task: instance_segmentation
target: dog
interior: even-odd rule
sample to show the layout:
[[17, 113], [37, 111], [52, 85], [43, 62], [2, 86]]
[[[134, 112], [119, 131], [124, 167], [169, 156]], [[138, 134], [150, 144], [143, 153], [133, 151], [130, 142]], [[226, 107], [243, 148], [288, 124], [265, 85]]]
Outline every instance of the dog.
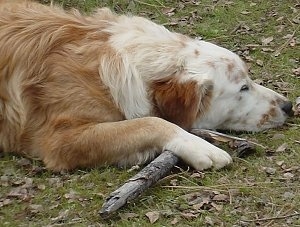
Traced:
[[57, 171], [106, 165], [128, 166], [147, 162], [166, 149], [171, 151], [189, 165], [198, 170], [210, 168], [221, 168], [233, 162], [230, 155], [223, 150], [187, 132], [192, 128], [221, 129], [251, 131], [258, 131], [282, 125], [292, 110], [292, 104], [283, 96], [267, 88], [254, 83], [249, 77], [246, 64], [233, 52], [208, 42], [195, 40], [179, 33], [175, 33], [145, 18], [135, 16], [117, 15], [106, 8], [97, 9], [92, 15], [84, 16], [75, 10], [68, 12], [59, 7], [49, 6], [27, 1], [0, 1], [0, 152], [14, 152], [41, 159], [49, 170]]

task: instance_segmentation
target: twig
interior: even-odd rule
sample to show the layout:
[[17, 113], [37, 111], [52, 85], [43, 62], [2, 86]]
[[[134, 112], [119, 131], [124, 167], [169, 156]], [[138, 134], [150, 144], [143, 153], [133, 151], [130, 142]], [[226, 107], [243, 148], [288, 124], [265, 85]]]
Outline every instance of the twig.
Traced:
[[285, 47], [286, 49], [286, 47], [294, 37], [296, 33], [300, 26], [299, 24], [292, 34], [289, 39], [276, 50], [274, 54], [275, 57], [279, 56], [281, 52]]
[[265, 221], [276, 220], [280, 219], [284, 219], [295, 216], [300, 216], [300, 213], [296, 212], [297, 213], [287, 215], [279, 216], [272, 217], [266, 218], [255, 219], [249, 220], [243, 220], [241, 221], [248, 222], [252, 222]]
[[159, 7], [165, 7], [157, 1], [155, 2], [157, 2], [161, 5], [156, 5], [152, 4], [137, 0], [132, 0], [140, 4], [152, 7], [156, 7], [154, 8]]
[[131, 178], [123, 185], [115, 191], [110, 194], [110, 195], [106, 200], [101, 209], [99, 213], [102, 218], [108, 218], [115, 211], [124, 205], [128, 202], [134, 199], [140, 195], [144, 191], [163, 177], [169, 173], [169, 172], [174, 166], [178, 162], [178, 158], [170, 151], [165, 151], [144, 168], [144, 169], [137, 174]]
[[[192, 133], [202, 138], [210, 140], [208, 139], [210, 139], [223, 142], [236, 141], [244, 141], [249, 143], [260, 147], [264, 149], [267, 149], [267, 147], [255, 142], [247, 140], [243, 138], [233, 136], [218, 132], [210, 130], [202, 129], [192, 129], [191, 132]], [[220, 140], [223, 139], [225, 140]], [[218, 138], [219, 136], [219, 140]]]

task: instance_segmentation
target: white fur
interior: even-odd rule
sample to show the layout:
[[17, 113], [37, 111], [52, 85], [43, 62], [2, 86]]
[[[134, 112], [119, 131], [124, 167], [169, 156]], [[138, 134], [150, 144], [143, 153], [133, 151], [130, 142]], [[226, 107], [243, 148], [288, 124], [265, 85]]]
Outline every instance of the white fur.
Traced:
[[[242, 61], [237, 55], [226, 49], [204, 41], [193, 40], [171, 32], [162, 26], [156, 24], [144, 18], [121, 16], [105, 31], [112, 35], [109, 41], [112, 47], [122, 59], [123, 71], [113, 73], [125, 75], [124, 79], [118, 80], [119, 76], [114, 78], [102, 76], [105, 84], [110, 88], [113, 98], [123, 111], [127, 119], [144, 116], [151, 113], [152, 106], [148, 91], [150, 82], [165, 80], [169, 78], [177, 78], [179, 82], [196, 81], [201, 85], [207, 83], [213, 84], [213, 91], [209, 110], [200, 110], [200, 117], [194, 122], [193, 127], [215, 129], [228, 129], [252, 131], [256, 131], [280, 125], [285, 121], [286, 117], [279, 105], [278, 100], [287, 101], [284, 97], [271, 90], [255, 84], [248, 76], [246, 65]], [[232, 162], [231, 158], [226, 152], [203, 140], [179, 128], [176, 134], [163, 148], [170, 150], [196, 169], [200, 170], [213, 167], [220, 168]], [[276, 102], [276, 117], [263, 124], [259, 125], [263, 117], [272, 108], [271, 101]], [[248, 92], [241, 93], [240, 89], [245, 83], [252, 87]], [[152, 152], [146, 153], [136, 158], [146, 160]], [[107, 70], [106, 75], [113, 72]], [[231, 71], [228, 69], [230, 64]]]
[[164, 149], [172, 151], [178, 156], [183, 159], [186, 163], [198, 170], [201, 170], [213, 167], [217, 169], [221, 168], [231, 163], [232, 160], [229, 154], [221, 149], [194, 135], [191, 134], [179, 128], [178, 131], [174, 138], [168, 143], [166, 144]]
[[[118, 77], [111, 77], [111, 70], [107, 70], [102, 79], [109, 88], [115, 101], [125, 114], [127, 119], [150, 115], [152, 107], [148, 91], [151, 82], [168, 78], [177, 78], [179, 82], [196, 81], [200, 84], [211, 82], [214, 86], [210, 109], [200, 111], [203, 112], [193, 125], [195, 127], [215, 129], [227, 129], [253, 131], [257, 131], [281, 125], [287, 117], [282, 111], [279, 104], [287, 99], [273, 91], [255, 84], [248, 76], [247, 69], [245, 65], [239, 57], [231, 51], [208, 42], [196, 40], [171, 32], [162, 26], [156, 24], [144, 18], [122, 16], [117, 18], [106, 31], [111, 34], [110, 43], [113, 49], [117, 52], [123, 63], [123, 70], [114, 74], [124, 74], [123, 80]], [[276, 102], [276, 116], [259, 126], [261, 119], [272, 107], [271, 102]], [[248, 92], [241, 93], [240, 89], [245, 83], [252, 87]], [[233, 64], [232, 72], [228, 72], [228, 64]], [[231, 81], [230, 77], [238, 78], [239, 82]], [[197, 50], [199, 55], [194, 55]]]

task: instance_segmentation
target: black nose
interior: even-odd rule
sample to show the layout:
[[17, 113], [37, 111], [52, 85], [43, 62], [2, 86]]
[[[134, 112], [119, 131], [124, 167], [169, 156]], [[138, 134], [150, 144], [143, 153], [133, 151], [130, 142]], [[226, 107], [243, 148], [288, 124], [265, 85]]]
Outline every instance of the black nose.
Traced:
[[292, 116], [293, 115], [293, 111], [292, 109], [293, 107], [292, 102], [288, 101], [284, 101], [280, 106], [283, 112], [285, 112], [288, 116]]

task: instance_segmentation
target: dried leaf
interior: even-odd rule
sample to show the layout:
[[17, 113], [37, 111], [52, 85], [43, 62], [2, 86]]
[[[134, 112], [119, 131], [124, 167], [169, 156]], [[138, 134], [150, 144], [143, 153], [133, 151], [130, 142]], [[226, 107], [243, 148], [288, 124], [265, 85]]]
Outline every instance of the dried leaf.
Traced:
[[293, 174], [289, 172], [285, 173], [283, 175], [284, 178], [290, 179], [294, 178], [294, 174]]
[[241, 14], [246, 15], [250, 14], [250, 12], [248, 11], [242, 11]]
[[276, 161], [276, 163], [278, 166], [282, 166], [284, 163], [284, 161], [282, 160], [278, 161]]
[[298, 68], [292, 69], [293, 74], [296, 74], [294, 75], [299, 76], [300, 74], [300, 67]]
[[0, 202], [0, 207], [6, 206], [12, 203], [12, 200], [10, 199], [4, 199], [4, 200]]
[[193, 209], [195, 210], [199, 210], [204, 209], [202, 210], [207, 210], [207, 204], [208, 206], [211, 202], [211, 199], [207, 197], [208, 198], [203, 198], [201, 202], [198, 203], [193, 205]]
[[145, 214], [148, 218], [151, 224], [155, 223], [159, 218], [160, 217], [160, 213], [157, 211], [152, 211], [148, 212]]
[[43, 211], [44, 210], [42, 205], [35, 204], [31, 204], [30, 206], [29, 204], [29, 208], [32, 213], [38, 213]]
[[166, 7], [168, 8], [163, 8], [162, 11], [162, 13], [168, 16], [171, 16], [175, 14], [175, 12], [176, 8]]
[[289, 43], [289, 44], [291, 47], [295, 47], [296, 45], [296, 39], [294, 38], [292, 38]]
[[272, 140], [278, 140], [286, 138], [285, 137], [285, 135], [283, 134], [277, 133], [273, 135]]
[[262, 67], [263, 65], [263, 61], [261, 60], [257, 60], [256, 63], [257, 65]]
[[60, 211], [58, 216], [54, 218], [52, 218], [50, 219], [54, 222], [62, 222], [67, 219], [68, 216], [70, 211], [68, 209], [66, 210]]
[[214, 201], [228, 201], [229, 200], [229, 196], [224, 194], [219, 194], [215, 195], [212, 199]]
[[283, 197], [285, 200], [292, 199], [295, 197], [295, 194], [291, 192], [285, 192], [283, 195]]
[[272, 35], [271, 37], [263, 38], [261, 41], [263, 46], [265, 46], [271, 43], [274, 39], [274, 38]]
[[40, 184], [36, 186], [38, 187], [37, 188], [42, 191], [46, 189], [46, 186], [44, 184]]
[[176, 225], [179, 221], [176, 217], [171, 221], [171, 225]]
[[292, 21], [296, 24], [300, 24], [300, 17], [292, 19]]
[[0, 178], [0, 182], [2, 187], [5, 187], [9, 186], [9, 177], [4, 175], [5, 176], [1, 176]]
[[287, 143], [283, 143], [283, 144], [279, 146], [276, 150], [276, 152], [283, 152], [288, 148], [288, 144]]
[[126, 220], [134, 218], [140, 216], [138, 214], [134, 213], [120, 213], [119, 215], [122, 220]]
[[298, 97], [297, 96], [296, 101], [294, 108], [294, 115], [296, 116], [300, 116], [300, 97]]
[[207, 216], [205, 218], [205, 224], [210, 226], [214, 226], [215, 224], [211, 217]]
[[186, 212], [186, 214], [184, 211], [182, 214], [181, 212], [181, 216], [189, 220], [196, 218], [200, 215], [198, 214], [194, 214], [190, 212]]
[[215, 210], [220, 211], [223, 209], [223, 205], [219, 204], [221, 205], [215, 204], [217, 203], [212, 202], [211, 205], [214, 209], [215, 207]]
[[22, 167], [27, 167], [31, 165], [31, 161], [29, 159], [23, 158], [19, 160], [18, 160], [17, 164]]
[[262, 51], [265, 52], [274, 52], [274, 49], [270, 48], [262, 48]]
[[276, 169], [275, 168], [267, 167], [266, 169], [265, 167], [265, 172], [270, 175], [274, 175], [276, 173]]

